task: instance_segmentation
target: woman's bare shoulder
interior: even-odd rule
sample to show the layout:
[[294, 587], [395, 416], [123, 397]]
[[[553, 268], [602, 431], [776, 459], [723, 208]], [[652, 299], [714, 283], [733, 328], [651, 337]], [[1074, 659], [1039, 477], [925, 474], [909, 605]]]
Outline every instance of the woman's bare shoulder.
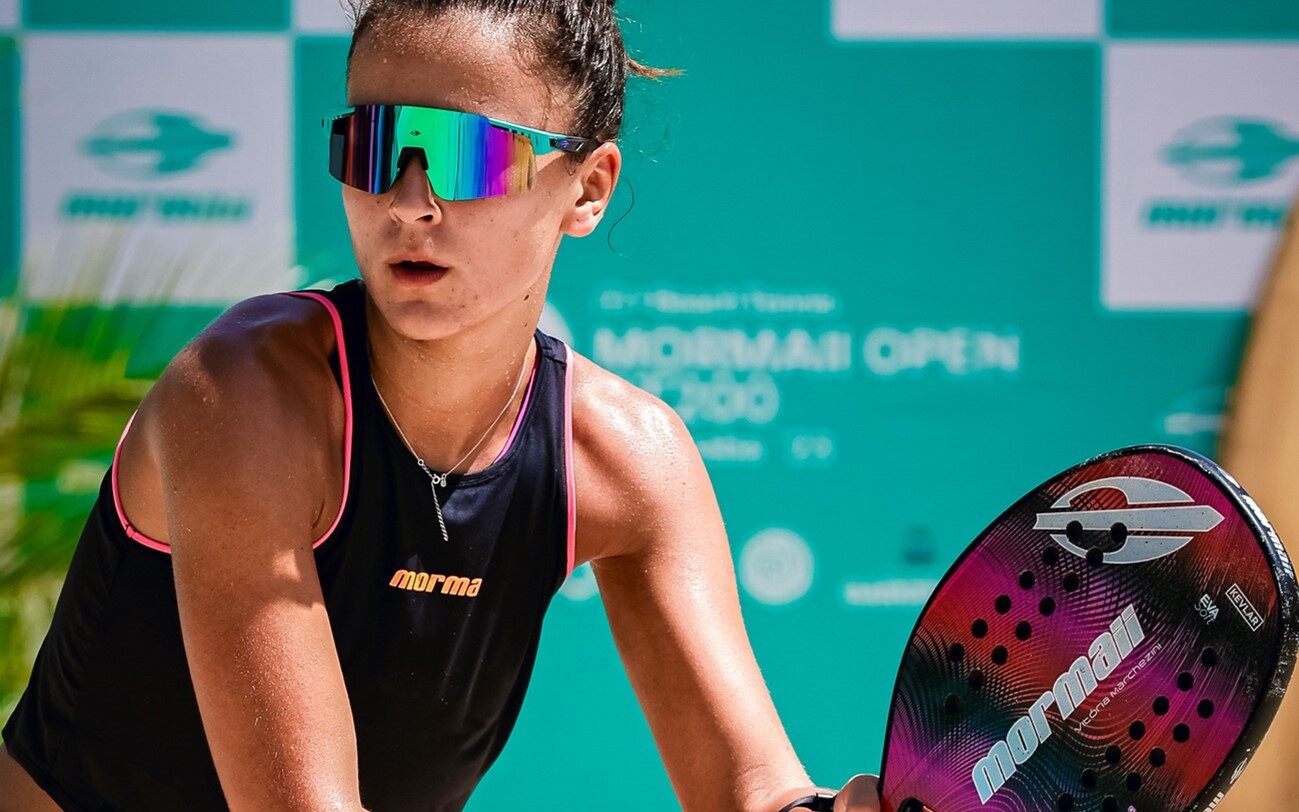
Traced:
[[166, 470], [180, 466], [204, 466], [219, 471], [241, 463], [260, 466], [269, 483], [279, 474], [290, 477], [309, 494], [322, 518], [338, 500], [335, 485], [342, 477], [340, 452], [345, 420], [341, 393], [328, 363], [336, 343], [331, 316], [320, 303], [298, 296], [267, 294], [243, 300], [227, 309], [175, 355], [140, 405], [121, 450], [118, 473], [123, 508], [137, 530], [162, 542], [165, 531]]
[[677, 412], [657, 396], [574, 351], [572, 422], [577, 512], [576, 564], [603, 557], [627, 553], [626, 545], [632, 537], [626, 530], [655, 508], [654, 501], [663, 497], [662, 479], [689, 469], [699, 453], [692, 437]]
[[280, 293], [270, 293], [247, 298], [229, 307], [178, 353], [170, 366], [183, 365], [202, 357], [214, 363], [259, 364], [269, 372], [293, 374], [323, 365], [335, 343], [331, 316], [321, 304], [308, 298]]
[[[336, 343], [331, 316], [319, 303], [303, 297], [281, 294], [267, 294], [248, 298], [230, 307], [175, 355], [141, 406], [142, 413], [148, 407], [160, 412], [196, 399], [204, 404], [223, 403], [268, 419], [310, 418], [338, 391], [327, 360]], [[255, 414], [287, 407], [293, 410], [285, 414]]]

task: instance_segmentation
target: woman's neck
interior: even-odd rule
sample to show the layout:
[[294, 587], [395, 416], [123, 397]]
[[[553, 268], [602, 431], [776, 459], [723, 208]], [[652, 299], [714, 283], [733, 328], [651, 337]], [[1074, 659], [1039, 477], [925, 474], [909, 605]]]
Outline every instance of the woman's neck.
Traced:
[[455, 468], [457, 475], [482, 469], [495, 459], [510, 433], [527, 390], [537, 348], [533, 339], [541, 308], [531, 307], [514, 314], [504, 314], [445, 338], [422, 341], [410, 339], [391, 330], [367, 294], [367, 338], [374, 381], [395, 422], [413, 449], [433, 471], [446, 472], [479, 443], [469, 458]]

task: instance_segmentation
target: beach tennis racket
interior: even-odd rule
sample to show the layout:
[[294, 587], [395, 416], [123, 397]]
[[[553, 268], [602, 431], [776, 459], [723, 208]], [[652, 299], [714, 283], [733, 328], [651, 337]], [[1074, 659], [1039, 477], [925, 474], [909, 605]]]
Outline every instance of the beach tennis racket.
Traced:
[[1168, 812], [1212, 810], [1245, 767], [1275, 712], [1290, 677], [1299, 637], [1295, 616], [1299, 588], [1290, 562], [1264, 516], [1233, 479], [1211, 460], [1187, 450], [1155, 445], [1120, 449], [1089, 460], [1042, 484], [998, 517], [956, 561], [926, 604], [903, 654], [889, 718], [879, 785], [883, 812], [969, 812], [983, 810], [1026, 812]]

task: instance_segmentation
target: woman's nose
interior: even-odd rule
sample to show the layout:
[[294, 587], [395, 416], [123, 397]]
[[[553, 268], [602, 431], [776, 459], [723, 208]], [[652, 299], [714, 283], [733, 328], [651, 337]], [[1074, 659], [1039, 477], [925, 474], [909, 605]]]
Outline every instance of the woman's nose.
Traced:
[[430, 184], [426, 170], [426, 157], [421, 149], [408, 147], [399, 158], [399, 172], [390, 191], [392, 195], [390, 209], [395, 216], [406, 222], [414, 222], [426, 218], [441, 219], [441, 206]]

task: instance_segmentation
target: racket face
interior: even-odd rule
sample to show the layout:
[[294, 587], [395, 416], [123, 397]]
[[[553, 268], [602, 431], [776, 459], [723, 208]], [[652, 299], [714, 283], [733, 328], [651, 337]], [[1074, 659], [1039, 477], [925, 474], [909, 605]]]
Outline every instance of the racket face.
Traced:
[[1296, 584], [1292, 568], [1271, 528], [1233, 479], [1205, 457], [1168, 446], [1141, 446], [1114, 451], [1068, 470], [1025, 496], [988, 527], [945, 576], [920, 617], [902, 658], [889, 721], [880, 784], [885, 812], [927, 807], [937, 812], [976, 810], [1037, 810], [1133, 812], [1210, 809], [1244, 768], [1286, 689], [1296, 649]]

